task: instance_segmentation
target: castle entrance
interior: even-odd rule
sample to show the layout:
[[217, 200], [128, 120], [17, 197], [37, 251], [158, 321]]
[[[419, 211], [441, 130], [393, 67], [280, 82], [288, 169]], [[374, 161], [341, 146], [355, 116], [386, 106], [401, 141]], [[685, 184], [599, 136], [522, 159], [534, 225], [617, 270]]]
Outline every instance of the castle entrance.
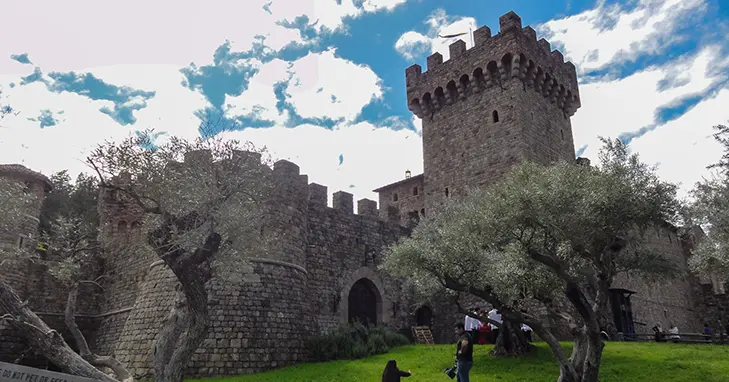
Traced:
[[348, 298], [348, 321], [353, 322], [358, 321], [364, 325], [377, 325], [377, 308], [380, 298], [379, 292], [373, 282], [366, 278], [362, 278], [355, 282], [350, 290]]
[[417, 309], [415, 313], [416, 326], [431, 326], [432, 324], [433, 314], [432, 309], [428, 306], [424, 305]]

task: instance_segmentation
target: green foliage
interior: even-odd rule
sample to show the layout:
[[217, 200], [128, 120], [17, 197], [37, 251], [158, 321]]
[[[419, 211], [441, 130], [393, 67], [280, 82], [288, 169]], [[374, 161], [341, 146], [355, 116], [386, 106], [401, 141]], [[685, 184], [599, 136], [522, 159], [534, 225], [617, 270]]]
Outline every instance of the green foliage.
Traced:
[[714, 139], [724, 148], [724, 154], [719, 162], [708, 167], [715, 170], [712, 177], [697, 183], [691, 193], [692, 199], [685, 211], [685, 218], [688, 226], [700, 226], [706, 231], [708, 236], [699, 240], [689, 260], [689, 265], [692, 270], [706, 276], [714, 275], [722, 277], [729, 277], [729, 214], [729, 127], [723, 125], [715, 126]]
[[[729, 347], [717, 345], [661, 344], [653, 343], [611, 342], [606, 345], [603, 357], [603, 366], [600, 370], [600, 382], [634, 382], [653, 381], [672, 382], [695, 381], [715, 382], [724, 381], [729, 373]], [[360, 382], [379, 381], [385, 365], [389, 359], [395, 359], [401, 369], [412, 370], [413, 376], [403, 381], [444, 382], [450, 380], [442, 373], [445, 368], [453, 365], [454, 345], [418, 345], [396, 348], [385, 354], [352, 361], [336, 361], [325, 363], [302, 364], [262, 373], [227, 377], [220, 377], [198, 380], [209, 382], [276, 382], [280, 381], [295, 382]], [[537, 351], [526, 357], [495, 358], [487, 355], [491, 349], [490, 345], [476, 346], [473, 367], [470, 375], [472, 381], [485, 382], [554, 382], [560, 373], [545, 343], [536, 343]], [[571, 343], [564, 343], [563, 348], [569, 353]]]
[[367, 327], [359, 323], [354, 323], [340, 326], [326, 333], [313, 337], [310, 341], [308, 346], [311, 360], [320, 362], [341, 359], [356, 359], [388, 352], [391, 348], [408, 344], [408, 339], [401, 334], [392, 332], [380, 327]]
[[673, 276], [676, 266], [660, 253], [651, 252], [643, 243], [642, 231], [675, 219], [679, 206], [676, 197], [676, 185], [660, 181], [653, 169], [640, 162], [638, 155], [629, 155], [625, 146], [619, 141], [605, 141], [599, 167], [586, 167], [568, 163], [546, 166], [525, 162], [515, 168], [504, 181], [488, 189], [471, 190], [465, 199], [447, 203], [437, 212], [420, 223], [410, 238], [403, 239], [386, 253], [384, 268], [395, 275], [407, 278], [432, 295], [438, 295], [450, 281], [493, 292], [503, 303], [525, 298], [554, 296], [565, 277], [575, 278], [584, 282], [595, 276], [596, 269], [603, 267], [609, 279], [619, 272]]

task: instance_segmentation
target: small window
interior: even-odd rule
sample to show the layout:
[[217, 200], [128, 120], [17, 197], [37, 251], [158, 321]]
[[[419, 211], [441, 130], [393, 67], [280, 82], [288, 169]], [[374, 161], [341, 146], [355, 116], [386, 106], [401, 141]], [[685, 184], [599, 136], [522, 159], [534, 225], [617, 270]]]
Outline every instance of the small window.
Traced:
[[562, 129], [560, 130], [561, 138], [563, 141], [564, 139], [564, 133]]
[[445, 188], [445, 196], [448, 197], [449, 197], [449, 189], [447, 188]]
[[499, 116], [497, 111], [495, 109], [492, 113], [493, 122], [495, 123], [499, 122]]
[[413, 189], [413, 195], [416, 196], [418, 195], [418, 189], [419, 188], [415, 187]]
[[423, 209], [425, 208], [421, 209], [421, 211], [420, 211], [422, 216], [425, 217], [425, 209]]
[[393, 201], [396, 202], [398, 201], [398, 195], [399, 194], [395, 193], [393, 195]]
[[673, 237], [669, 234], [668, 236], [670, 244], [671, 243], [672, 244], [673, 243], [672, 238]]

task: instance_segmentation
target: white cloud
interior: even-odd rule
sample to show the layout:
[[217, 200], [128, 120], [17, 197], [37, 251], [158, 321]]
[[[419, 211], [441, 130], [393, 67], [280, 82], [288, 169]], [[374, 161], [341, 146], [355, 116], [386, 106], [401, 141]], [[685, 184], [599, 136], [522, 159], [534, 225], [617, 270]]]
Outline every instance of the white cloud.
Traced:
[[[596, 157], [596, 150], [599, 146], [598, 135], [615, 138], [622, 133], [639, 130], [655, 123], [655, 112], [659, 107], [668, 106], [685, 97], [705, 92], [717, 79], [709, 77], [708, 73], [714, 58], [711, 48], [707, 48], [694, 57], [688, 57], [679, 62], [674, 61], [660, 67], [649, 68], [622, 79], [604, 82], [597, 82], [580, 85], [580, 92], [582, 106], [572, 119], [576, 147], [589, 144], [586, 155]], [[658, 92], [659, 84], [671, 75], [679, 67], [683, 81], [678, 82], [677, 86]]]
[[[432, 53], [440, 52], [445, 60], [449, 59], [449, 45], [454, 42], [460, 39], [466, 43], [467, 48], [472, 48], [472, 43], [471, 32], [477, 29], [475, 18], [469, 17], [457, 17], [447, 15], [443, 9], [438, 9], [431, 14], [425, 22], [428, 26], [428, 30], [425, 35], [418, 32], [412, 31], [405, 32], [398, 40], [395, 45], [395, 49], [407, 59], [412, 59], [416, 56], [424, 51], [429, 51]], [[463, 36], [451, 38], [440, 38], [439, 36], [451, 35], [461, 33], [466, 33]]]
[[[331, 130], [309, 125], [287, 128], [281, 126], [287, 115], [278, 115], [272, 85], [280, 80], [292, 77], [289, 100], [303, 116], [353, 119], [372, 98], [381, 96], [380, 80], [369, 68], [335, 57], [333, 50], [306, 56], [292, 63], [276, 60], [260, 66], [247, 91], [240, 96], [227, 98], [229, 117], [263, 109], [262, 116], [277, 121], [279, 126], [268, 129], [252, 129], [227, 133], [231, 137], [252, 141], [259, 146], [268, 146], [277, 157], [290, 159], [301, 166], [302, 172], [311, 175], [310, 180], [330, 186], [330, 194], [341, 189], [354, 193], [357, 199], [365, 197], [377, 200], [371, 190], [391, 181], [400, 180], [407, 168], [416, 173], [422, 171], [422, 146], [418, 134], [408, 130], [395, 131], [363, 123], [353, 125], [345, 123]], [[120, 140], [137, 130], [151, 127], [187, 138], [196, 138], [199, 122], [192, 113], [209, 105], [201, 94], [180, 85], [184, 77], [175, 65], [116, 65], [79, 71], [91, 73], [108, 83], [156, 92], [155, 97], [149, 99], [147, 108], [134, 112], [138, 123], [123, 127], [97, 110], [103, 106], [113, 106], [109, 101], [91, 101], [74, 93], [51, 93], [41, 82], [12, 88], [5, 86], [8, 100], [22, 114], [3, 120], [4, 127], [0, 133], [0, 163], [20, 163], [47, 174], [66, 169], [74, 176], [80, 172], [90, 172], [83, 161], [89, 151], [104, 140]], [[42, 109], [64, 112], [57, 125], [40, 129], [37, 121], [28, 121], [26, 117], [37, 117]], [[0, 77], [1, 86], [17, 80], [17, 76]], [[331, 95], [337, 96], [338, 104], [331, 104]], [[338, 157], [344, 155], [344, 163], [340, 167]], [[33, 69], [28, 66], [24, 75]]]
[[561, 51], [567, 59], [573, 62], [581, 72], [603, 68], [608, 65], [633, 60], [640, 55], [660, 53], [669, 45], [681, 38], [674, 33], [675, 29], [687, 22], [686, 18], [702, 14], [706, 7], [706, 0], [640, 0], [633, 10], [626, 10], [620, 4], [606, 5], [602, 0], [596, 8], [566, 18], [550, 21], [538, 27], [537, 31], [553, 44], [562, 44]]
[[718, 124], [729, 124], [729, 109], [725, 106], [729, 104], [729, 89], [722, 89], [716, 96], [702, 102], [680, 118], [672, 121], [631, 141], [631, 148], [640, 154], [642, 159], [646, 162], [658, 165], [658, 172], [662, 179], [681, 184], [681, 195], [685, 196], [695, 183], [711, 173], [705, 168], [711, 164], [718, 162], [722, 155], [723, 148], [712, 137], [713, 131], [712, 127]]
[[321, 53], [311, 53], [293, 63], [292, 70], [293, 76], [286, 91], [290, 96], [289, 100], [301, 116], [307, 118], [320, 118], [327, 117], [335, 120], [343, 118], [347, 121], [353, 121], [365, 106], [373, 100], [382, 96], [381, 80], [369, 67], [335, 57], [335, 51], [331, 49]]
[[[264, 35], [266, 44], [273, 49], [279, 49], [291, 42], [302, 42], [299, 32], [275, 25], [280, 16], [270, 14], [263, 9], [268, 0], [212, 0], [204, 2], [189, 0], [130, 0], [119, 3], [103, 3], [93, 0], [45, 1], [42, 5], [22, 0], [4, 0], [0, 20], [0, 35], [15, 37], [3, 40], [0, 61], [0, 74], [17, 74], [22, 70], [8, 57], [12, 53], [28, 53], [35, 64], [47, 69], [66, 71], [120, 64], [169, 64], [181, 66], [194, 62], [199, 65], [211, 62], [213, 51], [228, 38], [237, 51], [247, 51], [252, 47], [256, 35]], [[18, 33], [27, 30], [32, 24], [33, 33]]]
[[[105, 140], [119, 140], [138, 130], [154, 128], [160, 131], [166, 130], [183, 137], [192, 138], [198, 135], [197, 130], [199, 122], [191, 112], [205, 106], [206, 102], [202, 96], [181, 86], [183, 77], [177, 66], [157, 65], [118, 65], [110, 67], [87, 69], [79, 72], [90, 72], [96, 77], [119, 86], [127, 86], [155, 91], [156, 95], [147, 101], [147, 108], [133, 112], [138, 121], [134, 125], [122, 126], [98, 109], [104, 106], [114, 108], [110, 101], [92, 101], [85, 97], [70, 92], [56, 93], [48, 91], [44, 84], [36, 82], [25, 86], [8, 87], [7, 83], [18, 80], [16, 76], [0, 76], [0, 82], [9, 103], [20, 113], [16, 116], [9, 116], [3, 120], [3, 127], [0, 131], [0, 163], [23, 163], [27, 166], [47, 174], [65, 169], [74, 175], [80, 172], [89, 172], [83, 160], [92, 148]], [[26, 118], [39, 116], [41, 109], [50, 109], [59, 120], [56, 125], [40, 129], [39, 123]]]
[[276, 107], [277, 101], [274, 91], [274, 85], [279, 82], [287, 80], [291, 77], [290, 67], [292, 63], [276, 59], [261, 66], [258, 72], [250, 79], [247, 91], [237, 96], [227, 96], [225, 103], [227, 107], [226, 116], [230, 117], [245, 116], [255, 116], [259, 118], [276, 122], [280, 124], [284, 123], [287, 116], [279, 113]]
[[[310, 125], [304, 125], [293, 128], [276, 127], [268, 129], [248, 129], [241, 131], [225, 133], [227, 137], [244, 141], [252, 141], [258, 146], [265, 145], [276, 158], [289, 160], [299, 165], [303, 174], [307, 174], [310, 182], [322, 184], [328, 187], [330, 206], [332, 193], [342, 190], [355, 194], [355, 199], [368, 198], [377, 201], [377, 194], [370, 192], [378, 187], [404, 178], [405, 171], [409, 169], [414, 174], [422, 173], [422, 144], [418, 134], [405, 130], [396, 131], [385, 128], [379, 128], [365, 122], [353, 125], [344, 124], [332, 130]], [[345, 160], [340, 167], [338, 158], [341, 153]]]
[[395, 45], [395, 49], [407, 59], [412, 60], [418, 55], [431, 49], [432, 41], [433, 39], [414, 31], [409, 31], [400, 36]]
[[294, 1], [286, 0], [273, 0], [270, 6], [271, 11], [279, 20], [293, 22], [297, 17], [306, 16], [309, 22], [317, 32], [331, 31], [335, 31], [341, 28], [345, 18], [352, 18], [360, 16], [365, 13], [371, 13], [381, 11], [391, 11], [408, 0], [366, 0], [362, 1], [346, 0], [337, 1], [331, 0], [298, 0]]

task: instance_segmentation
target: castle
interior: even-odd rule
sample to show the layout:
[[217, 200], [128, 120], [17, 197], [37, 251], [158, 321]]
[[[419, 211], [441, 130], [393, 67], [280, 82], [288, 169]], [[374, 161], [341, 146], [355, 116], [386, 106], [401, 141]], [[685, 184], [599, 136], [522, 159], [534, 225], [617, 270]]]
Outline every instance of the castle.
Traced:
[[[440, 302], [416, 307], [402, 295], [401, 282], [377, 271], [382, 249], [409, 233], [413, 225], [448, 199], [462, 197], [468, 188], [490, 185], [502, 178], [513, 165], [524, 159], [546, 164], [561, 160], [576, 160], [570, 118], [581, 105], [575, 67], [529, 27], [522, 27], [521, 18], [511, 11], [500, 18], [500, 32], [494, 36], [485, 25], [473, 33], [475, 46], [469, 50], [461, 39], [449, 46], [450, 59], [445, 62], [439, 52], [427, 57], [427, 71], [415, 64], [405, 70], [408, 108], [422, 120], [424, 173], [378, 188], [379, 201], [359, 200], [355, 214], [353, 195], [342, 191], [334, 192], [332, 207], [327, 207], [328, 188], [308, 181], [293, 162], [277, 161], [272, 171], [279, 193], [273, 221], [286, 233], [284, 250], [246, 259], [239, 282], [213, 280], [209, 283], [211, 323], [208, 336], [188, 366], [187, 377], [245, 374], [287, 365], [306, 360], [306, 339], [311, 332], [322, 332], [356, 317], [407, 332], [414, 325], [432, 325], [437, 342], [450, 342], [453, 322], [462, 318], [454, 306]], [[174, 279], [169, 270], [157, 263], [151, 250], [117, 257], [112, 252], [99, 261], [100, 270], [109, 276], [103, 291], [84, 289], [80, 293], [77, 321], [97, 353], [114, 355], [137, 375], [150, 373], [151, 345], [172, 302]], [[726, 296], [685, 274], [672, 282], [653, 286], [639, 279], [622, 278], [616, 281], [611, 298], [616, 327], [623, 331], [647, 332], [655, 322], [674, 322], [683, 332], [699, 332], [707, 315], [716, 314], [716, 303], [709, 309], [704, 297]], [[4, 270], [0, 273], [49, 325], [63, 332], [63, 309], [67, 293], [46, 275], [30, 266]], [[143, 240], [139, 229], [142, 213], [115, 194], [102, 189], [100, 196], [101, 239], [118, 236], [130, 241]], [[678, 235], [676, 228], [665, 224], [649, 236], [649, 241], [679, 262], [685, 271], [689, 243]], [[0, 176], [22, 181], [39, 201], [52, 185], [47, 177], [17, 165], [0, 166]], [[6, 327], [0, 327], [0, 361], [12, 361], [25, 349], [22, 340]], [[6, 245], [22, 245], [20, 237], [33, 229], [26, 226], [0, 237]], [[37, 224], [41, 202], [28, 207], [29, 222]], [[260, 164], [260, 156], [240, 152], [240, 161]], [[205, 153], [193, 152], [184, 161], [206, 160]], [[43, 367], [42, 360], [28, 358], [27, 362]], [[576, 161], [590, 164], [585, 158]]]

